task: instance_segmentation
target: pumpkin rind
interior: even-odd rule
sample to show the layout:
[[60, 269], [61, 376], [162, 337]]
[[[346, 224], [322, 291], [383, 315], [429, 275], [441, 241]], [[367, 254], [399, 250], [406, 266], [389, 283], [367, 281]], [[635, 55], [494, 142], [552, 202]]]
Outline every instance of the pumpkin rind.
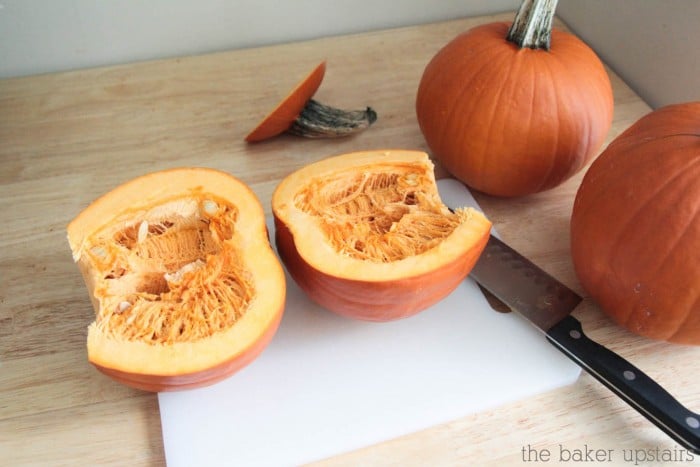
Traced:
[[[275, 191], [273, 198], [273, 211], [276, 229], [275, 240], [280, 257], [294, 280], [310, 298], [324, 307], [343, 316], [370, 321], [387, 321], [408, 317], [423, 310], [448, 295], [467, 275], [476, 262], [488, 239], [491, 224], [481, 213], [473, 209], [459, 210], [461, 214], [452, 214], [439, 200], [435, 183], [432, 164], [426, 154], [420, 151], [366, 151], [335, 156], [307, 166], [285, 178]], [[376, 174], [407, 173], [424, 177], [425, 185], [417, 188], [433, 203], [439, 203], [441, 208], [434, 216], [463, 216], [451, 232], [431, 244], [430, 248], [400, 258], [383, 260], [353, 257], [353, 253], [340, 251], [329, 239], [325, 216], [316, 216], [304, 211], [295, 200], [300, 199], [302, 192], [315, 183], [351, 175], [365, 176], [368, 180]], [[395, 218], [392, 227], [378, 235], [380, 243], [398, 231], [402, 218], [412, 212], [420, 212], [420, 206]], [[342, 192], [340, 198], [352, 198], [358, 191]]]
[[[68, 225], [68, 237], [72, 252], [86, 283], [96, 314], [96, 321], [89, 326], [87, 344], [89, 361], [104, 373], [125, 384], [149, 391], [179, 390], [211, 384], [227, 377], [253, 360], [265, 347], [276, 331], [284, 309], [285, 280], [282, 268], [269, 243], [263, 209], [253, 192], [236, 178], [217, 170], [198, 168], [181, 168], [148, 174], [121, 185], [92, 203]], [[246, 289], [251, 296], [241, 301], [235, 295]], [[243, 282], [236, 285], [231, 274], [239, 276]], [[166, 219], [167, 223], [157, 224], [155, 219]], [[232, 208], [236, 216], [227, 217]], [[160, 324], [150, 328], [151, 321]]]
[[634, 333], [655, 339], [685, 344], [700, 345], [700, 182], [700, 101], [663, 107], [644, 116], [614, 140], [593, 163], [584, 177], [576, 196], [571, 219], [571, 244], [575, 270], [584, 288], [611, 318]]
[[416, 111], [420, 128], [433, 155], [454, 176], [476, 190], [499, 196], [518, 196], [538, 192], [555, 187], [583, 168], [597, 152], [604, 141], [612, 122], [613, 108], [612, 87], [604, 67], [594, 52], [578, 38], [557, 28], [552, 29], [550, 50], [522, 48], [505, 40], [510, 24], [499, 22], [478, 26], [458, 36], [439, 51], [426, 66], [417, 92]]

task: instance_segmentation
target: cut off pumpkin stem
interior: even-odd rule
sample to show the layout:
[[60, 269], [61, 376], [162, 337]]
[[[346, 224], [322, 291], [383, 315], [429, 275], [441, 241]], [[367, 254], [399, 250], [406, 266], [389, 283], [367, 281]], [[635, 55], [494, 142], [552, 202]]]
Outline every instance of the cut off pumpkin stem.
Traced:
[[348, 111], [334, 108], [320, 103], [312, 98], [320, 85], [325, 74], [325, 62], [320, 62], [273, 110], [244, 138], [248, 142], [256, 142], [265, 140], [285, 132], [309, 138], [333, 138], [351, 135], [366, 129], [378, 118], [375, 111], [368, 107], [364, 110]]
[[553, 20], [558, 0], [523, 0], [520, 6], [513, 23], [508, 32], [506, 39], [522, 48], [550, 50], [550, 45]]
[[377, 114], [372, 108], [368, 107], [364, 110], [355, 110], [351, 111], [335, 108], [321, 103], [311, 98], [287, 131], [292, 134], [312, 138], [331, 138], [347, 136], [365, 130], [377, 120]]

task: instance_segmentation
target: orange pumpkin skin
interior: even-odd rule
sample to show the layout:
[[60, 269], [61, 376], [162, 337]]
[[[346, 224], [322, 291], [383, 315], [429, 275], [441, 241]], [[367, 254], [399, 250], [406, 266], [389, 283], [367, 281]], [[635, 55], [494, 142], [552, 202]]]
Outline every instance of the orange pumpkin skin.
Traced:
[[575, 269], [583, 287], [611, 318], [632, 332], [649, 338], [684, 344], [700, 345], [700, 101], [663, 107], [646, 115], [615, 139], [593, 163], [584, 178], [576, 196], [571, 221], [571, 247]]
[[598, 152], [611, 126], [613, 113], [613, 97], [610, 81], [603, 65], [594, 52], [578, 38], [556, 28], [552, 30], [550, 50], [522, 48], [506, 40], [509, 24], [499, 22], [478, 26], [458, 36], [439, 51], [425, 68], [417, 93], [416, 110], [420, 128], [433, 155], [454, 176], [476, 190], [498, 196], [520, 196], [553, 188], [574, 175]]
[[483, 236], [475, 246], [437, 271], [405, 278], [401, 280], [372, 282], [347, 279], [320, 272], [307, 263], [300, 255], [294, 243], [293, 235], [283, 222], [275, 218], [276, 233], [275, 240], [281, 259], [299, 287], [316, 303], [344, 317], [368, 321], [383, 322], [406, 318], [416, 314], [441, 300], [451, 293], [468, 274], [476, 263], [488, 240], [488, 235]]

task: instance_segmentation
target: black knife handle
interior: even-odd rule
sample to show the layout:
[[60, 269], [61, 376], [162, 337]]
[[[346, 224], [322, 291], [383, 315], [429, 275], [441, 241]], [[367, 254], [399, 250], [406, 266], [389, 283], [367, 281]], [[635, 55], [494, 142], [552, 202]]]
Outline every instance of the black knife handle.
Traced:
[[617, 354], [587, 337], [584, 333], [580, 322], [572, 316], [568, 316], [557, 324], [547, 332], [548, 340], [571, 359], [624, 400], [631, 406], [670, 436], [682, 446], [693, 453], [700, 454], [700, 416], [686, 408], [661, 386], [636, 367]]

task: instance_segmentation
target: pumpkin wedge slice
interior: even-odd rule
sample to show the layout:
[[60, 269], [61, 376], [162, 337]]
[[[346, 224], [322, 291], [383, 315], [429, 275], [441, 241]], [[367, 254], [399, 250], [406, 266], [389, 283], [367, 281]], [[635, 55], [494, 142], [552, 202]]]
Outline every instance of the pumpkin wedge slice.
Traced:
[[310, 298], [327, 309], [347, 317], [371, 321], [389, 321], [414, 315], [447, 296], [469, 273], [488, 241], [491, 223], [480, 211], [466, 207], [452, 212], [441, 202], [434, 176], [434, 167], [427, 154], [417, 151], [389, 150], [356, 152], [333, 157], [311, 164], [291, 174], [280, 183], [273, 194], [272, 205], [276, 230], [275, 239], [279, 254], [293, 279]]
[[271, 340], [281, 319], [285, 298], [285, 280], [282, 268], [269, 243], [263, 208], [253, 192], [236, 178], [218, 170], [199, 168], [181, 168], [148, 174], [125, 183], [93, 202], [69, 224], [67, 230], [70, 247], [84, 279], [97, 317], [88, 329], [87, 344], [88, 360], [102, 372], [124, 384], [148, 391], [180, 390], [211, 384], [228, 376], [253, 360]]

